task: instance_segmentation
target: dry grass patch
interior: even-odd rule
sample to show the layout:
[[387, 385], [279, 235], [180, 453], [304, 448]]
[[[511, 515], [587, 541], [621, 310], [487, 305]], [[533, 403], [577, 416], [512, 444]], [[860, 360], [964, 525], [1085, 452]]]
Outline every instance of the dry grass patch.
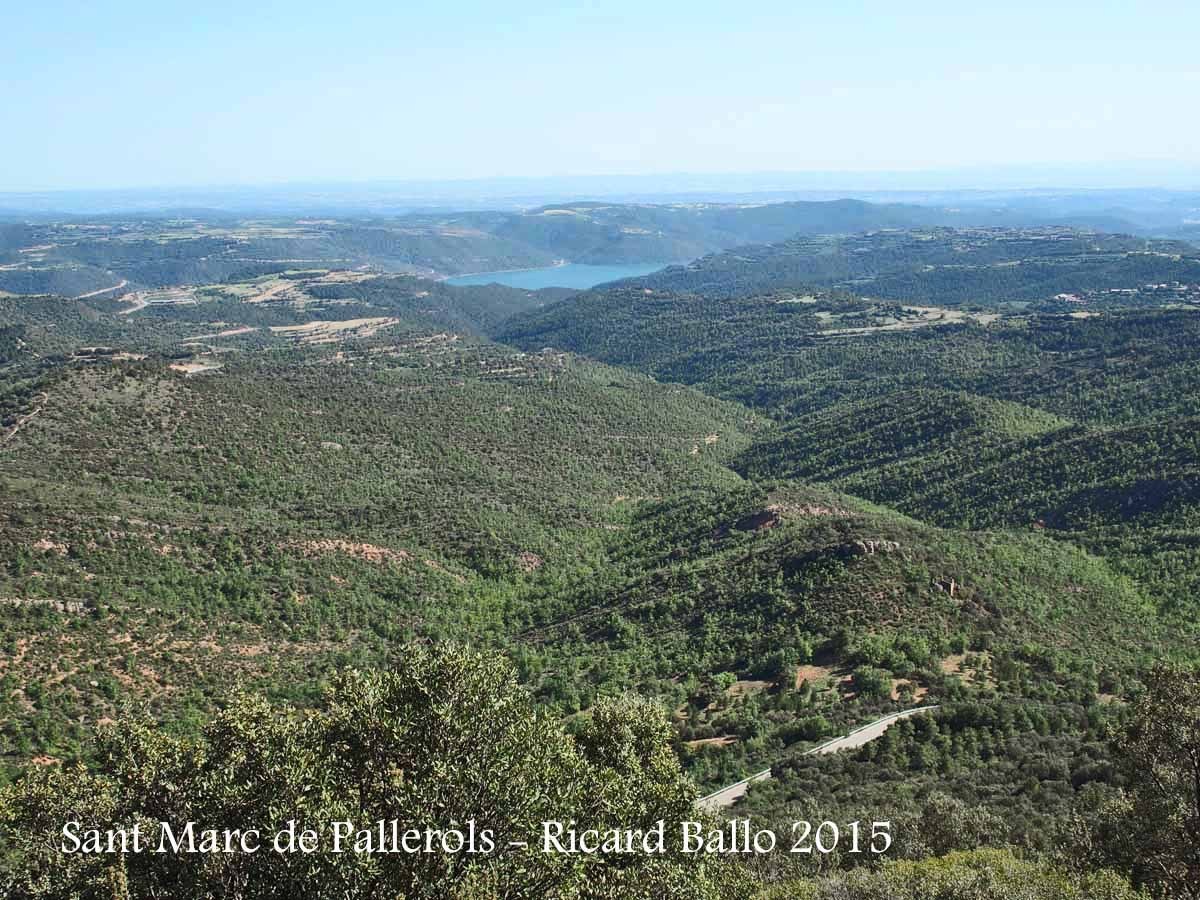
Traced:
[[823, 683], [835, 674], [833, 668], [813, 665], [801, 665], [796, 667], [794, 683], [794, 688], [799, 691], [805, 683], [816, 685]]
[[297, 541], [281, 546], [299, 549], [303, 555], [310, 558], [333, 553], [337, 553], [378, 565], [406, 563], [412, 559], [412, 555], [404, 550], [397, 550], [366, 543], [355, 542], [339, 539]]
[[726, 695], [735, 698], [749, 696], [761, 692], [771, 686], [772, 682], [760, 680], [738, 680], [725, 691]]
[[329, 343], [350, 338], [365, 338], [373, 335], [382, 329], [399, 323], [398, 319], [390, 317], [373, 317], [331, 321], [314, 321], [302, 325], [280, 326], [270, 326], [270, 331], [303, 344]]
[[737, 742], [738, 737], [729, 735], [723, 735], [721, 736], [687, 741], [683, 744], [690, 749], [695, 750], [708, 746], [723, 748], [731, 745]]

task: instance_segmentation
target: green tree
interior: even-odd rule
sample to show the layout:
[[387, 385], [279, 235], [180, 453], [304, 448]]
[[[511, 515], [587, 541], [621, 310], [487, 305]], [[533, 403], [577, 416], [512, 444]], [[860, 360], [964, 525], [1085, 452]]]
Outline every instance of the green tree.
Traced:
[[1136, 701], [1130, 721], [1116, 739], [1114, 749], [1130, 785], [1125, 796], [1108, 804], [1091, 837], [1091, 853], [1132, 873], [1136, 883], [1146, 885], [1156, 897], [1200, 898], [1200, 671], [1160, 665], [1150, 673], [1145, 693]]
[[[692, 818], [693, 790], [670, 747], [670, 729], [663, 712], [643, 702], [628, 700], [599, 703], [574, 739], [533, 706], [506, 660], [444, 645], [411, 648], [390, 672], [347, 672], [334, 681], [320, 710], [309, 713], [246, 696], [214, 720], [197, 740], [174, 739], [147, 725], [126, 725], [109, 737], [100, 774], [52, 769], [31, 772], [0, 796], [0, 824], [8, 835], [0, 893], [7, 898], [114, 898], [123, 896], [189, 898], [457, 898], [626, 897], [715, 898], [745, 895], [737, 874], [724, 861], [683, 855], [676, 842], [681, 818]], [[313, 853], [239, 853], [78, 855], [59, 852], [63, 822], [71, 818], [102, 830], [141, 823], [152, 847], [158, 844], [160, 823], [197, 822], [197, 828], [260, 830], [266, 841], [291, 820], [319, 831], [321, 850]], [[395, 818], [403, 829], [492, 831], [495, 852], [392, 853], [330, 853], [334, 822], [352, 822], [353, 833]], [[578, 828], [645, 828], [666, 821], [667, 853], [573, 855], [541, 852], [542, 822], [574, 820]]]
[[888, 863], [878, 870], [858, 869], [848, 874], [819, 880], [794, 882], [758, 894], [758, 900], [1136, 900], [1141, 896], [1117, 875], [1107, 871], [1076, 877], [1041, 862], [1018, 858], [1007, 850], [990, 849], [956, 853], [916, 862], [906, 861]]

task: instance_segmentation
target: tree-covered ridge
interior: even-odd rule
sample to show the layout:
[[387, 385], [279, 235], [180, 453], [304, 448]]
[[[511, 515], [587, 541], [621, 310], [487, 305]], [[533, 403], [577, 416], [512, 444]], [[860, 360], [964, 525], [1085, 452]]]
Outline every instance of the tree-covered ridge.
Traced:
[[[611, 701], [632, 693], [665, 709], [671, 730], [651, 729], [696, 783], [709, 790], [771, 765], [776, 776], [735, 809], [777, 818], [888, 815], [905, 828], [904, 858], [874, 873], [821, 879], [776, 857], [761, 863], [765, 879], [801, 878], [795, 892], [910, 891], [922, 873], [994, 892], [1033, 871], [1064, 892], [1124, 888], [1093, 871], [1108, 865], [1150, 882], [1115, 849], [1091, 850], [1086, 874], [1050, 858], [1064, 827], [1091, 834], [1138, 785], [1111, 739], [1161, 656], [1195, 663], [1200, 317], [1191, 309], [1118, 310], [1085, 317], [886, 302], [821, 287], [733, 297], [625, 286], [573, 295], [456, 286], [359, 270], [295, 269], [121, 298], [2, 298], [0, 398], [0, 781], [43, 766], [106, 765], [96, 730], [146, 712], [162, 726], [139, 734], [169, 757], [200, 753], [235, 719], [271, 736], [327, 714], [329, 684], [376, 698], [385, 679], [346, 683], [339, 670], [403, 668], [413, 643], [465, 642], [504, 655], [549, 726], [534, 736], [550, 749], [602, 719], [605, 733], [626, 734]], [[923, 704], [940, 705], [856, 754], [820, 760], [803, 752], [884, 713]], [[923, 858], [984, 845], [1017, 849], [930, 864]], [[355, 707], [380, 730], [407, 703]], [[271, 754], [299, 753], [299, 774], [319, 745], [269, 742]], [[227, 795], [219, 773], [187, 789], [210, 799]], [[70, 789], [52, 773], [20, 782], [36, 792]], [[238, 685], [266, 698], [221, 715]], [[17, 799], [19, 818], [36, 814], [36, 804]], [[238, 772], [238, 758], [204, 756]]]
[[169, 368], [164, 360], [77, 362], [12, 386], [4, 401], [0, 592], [5, 644], [3, 753], [9, 766], [40, 752], [67, 758], [81, 751], [93, 724], [131, 697], [185, 718], [211, 706], [233, 677], [274, 685], [289, 694], [310, 692], [319, 669], [340, 661], [386, 659], [388, 642], [401, 638], [506, 635], [505, 610], [517, 585], [540, 570], [570, 567], [626, 515], [631, 498], [660, 495], [683, 484], [738, 480], [722, 463], [745, 447], [757, 421], [747, 411], [690, 391], [664, 387], [637, 375], [554, 354], [532, 356], [443, 333], [375, 339], [377, 343], [221, 354], [222, 368], [191, 377]]
[[[629, 685], [696, 711], [679, 721], [694, 772], [708, 784], [739, 775], [766, 752], [818, 738], [919, 691], [958, 691], [941, 662], [969, 650], [997, 646], [1001, 666], [1022, 640], [1017, 669], [1033, 664], [1049, 684], [1071, 685], [1091, 651], [1138, 665], [1148, 646], [1164, 638], [1148, 595], [1104, 561], [1037, 536], [964, 536], [923, 526], [837, 495], [784, 488], [776, 497], [739, 490], [728, 468], [763, 428], [744, 410], [555, 353], [522, 354], [484, 343], [400, 329], [338, 344], [271, 350], [271, 343], [218, 355], [224, 368], [191, 378], [163, 368], [163, 361], [84, 363], [12, 388], [6, 422], [41, 412], [18, 432], [9, 455], [19, 476], [10, 483], [14, 560], [6, 590], [24, 602], [9, 638], [28, 683], [13, 709], [30, 701], [43, 715], [16, 717], [9, 733], [16, 754], [73, 755], [90, 726], [81, 704], [100, 695], [103, 710], [131, 694], [166, 714], [199, 720], [231, 676], [292, 696], [309, 699], [323, 673], [341, 660], [378, 664], [398, 639], [471, 635], [510, 650], [538, 695], [568, 713]], [[1059, 424], [1051, 415], [965, 396], [959, 416], [967, 429], [1002, 411], [996, 434], [1014, 438]], [[796, 664], [830, 669], [814, 706], [787, 679]], [[1085, 682], [1080, 696], [1120, 683], [1109, 673]], [[55, 604], [69, 602], [92, 616], [80, 621]], [[628, 514], [658, 496], [665, 505]], [[680, 496], [701, 482], [715, 489]]]
[[1076, 531], [1120, 525], [1196, 527], [1200, 482], [1195, 418], [1172, 419], [1125, 427], [1077, 426], [1029, 406], [966, 394], [906, 391], [855, 404], [840, 405], [791, 420], [782, 435], [754, 445], [739, 464], [740, 471], [756, 477], [788, 477], [824, 483], [943, 525], [970, 528], [1038, 526]]
[[[960, 217], [950, 210], [899, 203], [874, 203], [847, 199], [827, 201], [800, 201], [764, 204], [697, 203], [660, 205], [583, 202], [552, 204], [507, 217], [496, 231], [505, 237], [548, 249], [576, 262], [667, 262], [694, 258], [714, 250], [754, 243], [783, 240], [798, 234], [842, 234], [882, 228], [900, 228], [957, 222]], [[967, 219], [988, 217], [979, 210], [966, 214]]]
[[[821, 489], [788, 486], [769, 494], [754, 486], [682, 494], [643, 509], [607, 549], [609, 560], [584, 579], [534, 584], [533, 617], [521, 635], [518, 663], [536, 689], [569, 709], [588, 707], [610, 682], [671, 699], [698, 778], [716, 787], [798, 748], [901, 704], [982, 695], [1040, 702], [1063, 699], [1094, 706], [1100, 694], [1126, 691], [1128, 676], [1164, 652], [1188, 655], [1195, 629], [1163, 616], [1150, 593], [1106, 560], [1041, 534], [973, 533], [938, 529]], [[788, 782], [792, 791], [806, 791], [801, 780]]]
[[1192, 422], [1200, 412], [1200, 318], [1191, 310], [1122, 311], [1087, 317], [1040, 315], [898, 330], [882, 325], [853, 334], [829, 335], [814, 318], [837, 308], [832, 297], [806, 304], [776, 302], [780, 298], [711, 299], [618, 290], [576, 297], [511, 324], [508, 339], [533, 345], [559, 345], [638, 367], [759, 408], [781, 422], [780, 435], [765, 435], [737, 466], [751, 477], [796, 477], [823, 482], [897, 507], [926, 520], [957, 527], [1046, 527], [1071, 530], [1077, 539], [1116, 555], [1127, 569], [1152, 582], [1157, 595], [1185, 605], [1194, 580], [1197, 471]]
[[182, 218], [112, 217], [83, 224], [76, 221], [5, 224], [0, 232], [0, 290], [23, 294], [53, 293], [71, 296], [112, 288], [124, 279], [134, 289], [217, 282], [303, 267], [358, 268], [445, 275], [553, 265], [557, 259], [596, 264], [678, 262], [743, 244], [785, 240], [799, 234], [845, 234], [874, 229], [993, 223], [994, 212], [980, 209], [961, 211], [907, 204], [876, 204], [853, 200], [811, 202], [638, 204], [569, 202], [522, 211], [415, 213], [396, 216], [250, 219], [211, 213]]
[[[927, 472], [930, 479], [943, 480], [940, 456], [954, 454], [975, 455], [988, 448], [1005, 448], [1012, 443], [1071, 426], [1067, 420], [1024, 405], [961, 392], [919, 388], [854, 402], [843, 403], [790, 420], [780, 436], [757, 443], [740, 464], [754, 473], [838, 482], [848, 492], [882, 502], [887, 501], [868, 490], [853, 490], [844, 486], [861, 477], [886, 481], [889, 469], [911, 466], [916, 472]], [[794, 461], [796, 468], [786, 471], [787, 460]]]
[[369, 266], [378, 270], [435, 274], [552, 265], [556, 255], [477, 230], [445, 223], [414, 227], [401, 221], [382, 226], [359, 222], [257, 221], [136, 220], [111, 222], [82, 231], [69, 225], [36, 225], [33, 244], [4, 254], [8, 266], [0, 271], [0, 289], [16, 293], [59, 293], [71, 296], [113, 288], [126, 281], [129, 290], [230, 281], [295, 269], [316, 267], [350, 269]]
[[513, 528], [525, 507], [547, 524], [587, 521], [592, 510], [608, 508], [616, 495], [655, 492], [692, 469], [707, 468], [715, 478], [735, 478], [716, 464], [745, 446], [744, 429], [755, 427], [752, 415], [721, 401], [656, 385], [646, 378], [555, 353], [530, 355], [445, 334], [420, 334], [354, 351], [282, 351], [246, 357], [227, 354], [219, 377], [187, 378], [156, 361], [73, 366], [25, 388], [40, 414], [20, 430], [6, 451], [10, 475], [63, 479], [78, 487], [116, 488], [133, 497], [177, 499], [229, 507], [252, 506], [266, 516], [334, 522], [383, 516], [401, 529], [426, 529], [422, 516], [437, 512], [444, 534], [457, 535], [467, 518], [502, 511]]
[[743, 298], [724, 298], [623, 287], [577, 294], [559, 303], [513, 316], [496, 333], [497, 339], [528, 348], [551, 346], [649, 372], [662, 379], [692, 383], [702, 382], [735, 368], [751, 377], [759, 367], [786, 367], [789, 357], [845, 330], [876, 329], [882, 334], [899, 327], [932, 327], [963, 320], [959, 317], [925, 318], [920, 310], [866, 301], [852, 295], [822, 291], [772, 294]]
[[[128, 302], [2, 299], [0, 305], [13, 324], [6, 329], [11, 364], [102, 344], [128, 352], [158, 349], [184, 355], [231, 345], [263, 347], [286, 340], [329, 339], [294, 327], [326, 323], [334, 330], [366, 319], [391, 331], [443, 329], [458, 333], [498, 332], [502, 339], [536, 351], [551, 345], [642, 370], [664, 380], [681, 381], [780, 415], [800, 415], [834, 403], [929, 386], [1019, 402], [1080, 422], [1112, 424], [1199, 414], [1196, 359], [1200, 320], [1192, 310], [1125, 311], [1087, 317], [1051, 315], [995, 317], [949, 310], [873, 303], [847, 295], [820, 292], [725, 300], [619, 290], [584, 294], [559, 303], [550, 302], [562, 292], [517, 290], [500, 286], [458, 287], [409, 278], [356, 278], [320, 271], [196, 289], [194, 302], [147, 307], [130, 316]], [[354, 329], [331, 336], [355, 337]], [[502, 319], [515, 310], [536, 310]]]
[[445, 275], [547, 266], [561, 259], [585, 264], [688, 263], [649, 277], [647, 287], [742, 296], [805, 284], [852, 286], [891, 300], [955, 304], [986, 301], [1042, 301], [1062, 292], [1095, 293], [1094, 302], [1131, 301], [1129, 296], [1102, 297], [1107, 289], [1139, 289], [1150, 283], [1196, 283], [1196, 247], [1181, 241], [1156, 241], [1095, 232], [1092, 227], [1122, 230], [1123, 222], [905, 204], [838, 200], [738, 204], [704, 203], [659, 204], [568, 202], [522, 211], [447, 212], [365, 217], [252, 219], [206, 213], [184, 218], [113, 217], [84, 224], [75, 221], [11, 224], [0, 237], [0, 290], [23, 294], [54, 293], [70, 296], [116, 289], [123, 281], [132, 290], [227, 281], [307, 266]]
[[[129, 291], [77, 299], [54, 296], [0, 296], [0, 371], [61, 362], [66, 357], [102, 353], [143, 356], [149, 351], [181, 358], [197, 353], [222, 353], [231, 346], [258, 349], [290, 341], [308, 343], [357, 337], [360, 331], [450, 332], [460, 336], [479, 336], [516, 313], [544, 306], [570, 293], [561, 289], [525, 290], [498, 285], [460, 286], [408, 276], [388, 276], [340, 270], [304, 269], [158, 291]], [[314, 329], [323, 322], [323, 333], [309, 333], [299, 326]]]
[[1125, 310], [1086, 316], [1051, 314], [995, 317], [940, 310], [930, 317], [916, 309], [868, 302], [852, 296], [818, 291], [739, 298], [717, 298], [617, 288], [582, 293], [550, 306], [514, 317], [499, 332], [500, 339], [530, 348], [552, 346], [639, 369], [663, 379], [683, 382], [769, 412], [785, 422], [829, 407], [916, 390], [937, 389], [1021, 403], [1078, 423], [1119, 424], [1200, 414], [1200, 377], [1197, 370], [1200, 317], [1191, 309]]
[[438, 275], [546, 266], [562, 258], [584, 263], [660, 262], [681, 261], [730, 246], [830, 228], [847, 231], [893, 223], [926, 222], [932, 213], [920, 207], [886, 208], [849, 200], [842, 204], [809, 203], [754, 207], [575, 204], [517, 212], [479, 212], [420, 214], [381, 218], [251, 220], [215, 216], [181, 219], [114, 218], [81, 226], [74, 222], [6, 225], [0, 240], [0, 290], [16, 293], [77, 295], [114, 288], [124, 281], [130, 290], [229, 281], [302, 267], [359, 268]]
[[531, 291], [495, 284], [478, 286], [454, 285], [408, 276], [386, 276], [352, 281], [313, 281], [306, 286], [306, 293], [316, 301], [333, 301], [324, 305], [328, 308], [385, 311], [419, 327], [448, 329], [460, 334], [485, 334], [495, 329], [510, 317], [548, 304], [572, 293], [564, 289], [546, 289]]
[[845, 236], [827, 235], [803, 236], [773, 244], [741, 247], [623, 282], [630, 287], [728, 297], [743, 297], [810, 286], [847, 289], [894, 302], [980, 307], [1089, 305], [1104, 308], [1200, 300], [1200, 251], [1184, 241], [1164, 241], [1060, 228], [991, 229], [883, 230]]

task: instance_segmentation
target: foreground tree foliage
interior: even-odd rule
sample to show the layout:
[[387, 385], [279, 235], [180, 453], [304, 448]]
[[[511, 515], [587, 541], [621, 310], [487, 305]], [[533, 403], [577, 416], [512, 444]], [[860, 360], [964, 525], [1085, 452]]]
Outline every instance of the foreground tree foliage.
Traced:
[[1077, 878], [1041, 862], [1020, 859], [1007, 850], [979, 850], [916, 862], [899, 862], [885, 865], [881, 870], [860, 870], [819, 881], [787, 884], [758, 895], [761, 900], [1134, 900], [1142, 896], [1112, 872], [1100, 872]]
[[[393, 671], [343, 674], [328, 690], [323, 708], [311, 714], [272, 706], [260, 698], [243, 698], [212, 722], [198, 741], [176, 739], [146, 726], [123, 727], [108, 737], [102, 776], [81, 769], [32, 771], [0, 797], [7, 866], [0, 873], [0, 895], [11, 898], [228, 897], [232, 898], [641, 897], [715, 898], [745, 896], [735, 872], [720, 860], [684, 856], [671, 846], [664, 855], [573, 855], [540, 852], [541, 822], [575, 820], [579, 828], [645, 828], [665, 819], [668, 843], [678, 821], [692, 818], [692, 788], [669, 745], [669, 725], [659, 709], [631, 700], [601, 703], [573, 737], [535, 710], [505, 660], [444, 646], [411, 649]], [[159, 821], [222, 829], [261, 829], [265, 843], [290, 820], [321, 830], [322, 847], [330, 846], [329, 822], [352, 821], [357, 829], [395, 818], [406, 828], [493, 830], [494, 853], [274, 853], [133, 854], [63, 854], [60, 850], [64, 820], [104, 829], [141, 824], [151, 846], [159, 844]], [[509, 847], [509, 841], [528, 841], [528, 849]]]
[[1200, 671], [1161, 665], [1152, 672], [1130, 720], [1116, 742], [1117, 755], [1130, 786], [1123, 796], [1107, 804], [1096, 826], [1075, 853], [1081, 867], [1098, 863], [1119, 865], [1133, 876], [1135, 883], [1145, 885], [1156, 898], [1200, 898]]

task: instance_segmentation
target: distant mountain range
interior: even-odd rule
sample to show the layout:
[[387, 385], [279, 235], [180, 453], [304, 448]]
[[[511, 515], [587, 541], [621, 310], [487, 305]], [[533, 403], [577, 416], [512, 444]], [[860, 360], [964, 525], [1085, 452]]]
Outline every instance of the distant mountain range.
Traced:
[[211, 211], [242, 214], [304, 215], [399, 214], [422, 210], [524, 210], [567, 199], [593, 198], [612, 203], [765, 203], [852, 198], [876, 202], [899, 202], [949, 206], [1006, 205], [1046, 199], [1074, 207], [1094, 204], [1148, 210], [1162, 206], [1164, 196], [1190, 196], [1193, 207], [1200, 187], [1200, 166], [1168, 163], [1105, 164], [971, 167], [951, 170], [721, 173], [672, 173], [539, 177], [502, 177], [450, 180], [379, 178], [357, 181], [320, 181], [271, 184], [13, 191], [0, 192], [0, 212], [82, 215]]
[[[117, 215], [85, 220], [69, 217], [15, 216], [0, 225], [0, 291], [76, 296], [111, 288], [124, 278], [131, 290], [216, 281], [307, 267], [362, 268], [436, 276], [549, 266], [560, 260], [589, 264], [680, 263], [732, 248], [815, 236], [932, 228], [1067, 227], [1128, 234], [1197, 237], [1200, 195], [1163, 198], [1153, 214], [1106, 202], [1132, 202], [1128, 196], [1073, 199], [1046, 195], [1002, 198], [988, 194], [975, 205], [954, 206], [838, 199], [768, 203], [610, 203], [596, 200], [544, 205], [520, 211], [491, 210], [411, 213], [399, 216], [367, 216], [260, 218], [197, 210], [169, 215]], [[767, 274], [771, 266], [755, 266], [757, 275]]]

